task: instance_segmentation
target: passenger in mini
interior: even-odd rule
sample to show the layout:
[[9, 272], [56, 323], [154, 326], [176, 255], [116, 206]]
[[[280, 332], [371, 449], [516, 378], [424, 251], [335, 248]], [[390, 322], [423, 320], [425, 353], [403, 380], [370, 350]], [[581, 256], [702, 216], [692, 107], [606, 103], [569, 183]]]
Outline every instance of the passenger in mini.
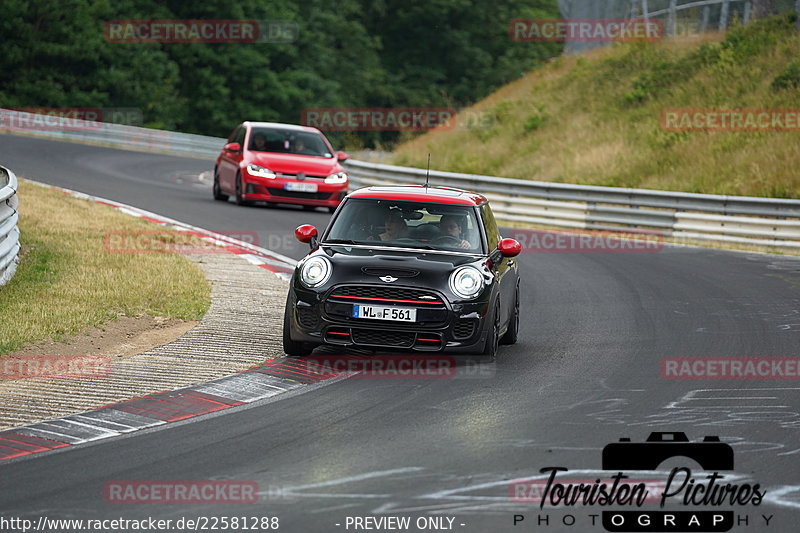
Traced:
[[405, 237], [408, 233], [408, 229], [406, 221], [403, 219], [402, 214], [399, 210], [391, 210], [386, 214], [385, 223], [385, 232], [380, 234], [379, 236], [382, 241], [393, 241]]

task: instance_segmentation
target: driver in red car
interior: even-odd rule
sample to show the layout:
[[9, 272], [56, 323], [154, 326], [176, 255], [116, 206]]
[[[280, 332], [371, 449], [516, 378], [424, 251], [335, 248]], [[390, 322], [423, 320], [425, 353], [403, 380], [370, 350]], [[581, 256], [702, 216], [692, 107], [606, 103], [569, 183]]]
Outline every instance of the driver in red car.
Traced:
[[251, 148], [252, 150], [261, 151], [266, 151], [267, 144], [266, 137], [263, 133], [258, 132], [254, 135]]

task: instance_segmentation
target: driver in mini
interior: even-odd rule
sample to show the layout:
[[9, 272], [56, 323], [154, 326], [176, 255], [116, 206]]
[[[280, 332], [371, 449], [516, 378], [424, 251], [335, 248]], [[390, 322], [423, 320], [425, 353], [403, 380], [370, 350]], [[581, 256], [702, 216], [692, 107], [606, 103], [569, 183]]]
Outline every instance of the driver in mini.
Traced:
[[464, 249], [473, 248], [470, 242], [464, 238], [464, 231], [461, 218], [455, 215], [445, 215], [441, 217], [439, 224], [440, 232], [441, 236], [448, 236], [452, 237], [458, 241], [457, 247]]

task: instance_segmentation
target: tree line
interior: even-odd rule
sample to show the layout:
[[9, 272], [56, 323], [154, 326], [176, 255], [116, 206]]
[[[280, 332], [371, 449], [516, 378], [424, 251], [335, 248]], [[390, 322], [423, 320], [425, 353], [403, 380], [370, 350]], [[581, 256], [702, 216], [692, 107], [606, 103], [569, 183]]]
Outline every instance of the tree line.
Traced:
[[[223, 137], [241, 120], [262, 120], [298, 123], [303, 109], [325, 107], [464, 107], [561, 52], [560, 43], [521, 43], [510, 40], [507, 25], [514, 18], [556, 18], [559, 12], [555, 0], [361, 0], [278, 2], [271, 0], [205, 0], [189, 2], [182, 0], [0, 0], [0, 107], [136, 108], [147, 126]], [[291, 42], [225, 43], [155, 43], [111, 42], [103, 27], [113, 20], [289, 20], [297, 31]], [[398, 133], [362, 132], [343, 139], [350, 145], [369, 145], [396, 140]]]

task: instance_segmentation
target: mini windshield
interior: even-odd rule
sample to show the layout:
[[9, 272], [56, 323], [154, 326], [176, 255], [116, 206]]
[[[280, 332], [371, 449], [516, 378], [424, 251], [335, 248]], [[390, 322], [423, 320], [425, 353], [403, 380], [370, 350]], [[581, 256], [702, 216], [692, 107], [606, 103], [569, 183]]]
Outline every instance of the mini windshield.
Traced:
[[474, 208], [467, 206], [456, 206], [432, 202], [428, 203], [412, 201], [386, 200], [351, 198], [345, 204], [337, 216], [326, 236], [325, 243], [332, 244], [359, 244], [392, 247], [401, 247], [463, 252], [482, 253], [483, 247], [482, 238]]
[[254, 127], [250, 135], [249, 150], [266, 152], [294, 154], [330, 158], [334, 157], [330, 149], [319, 133], [277, 128]]

